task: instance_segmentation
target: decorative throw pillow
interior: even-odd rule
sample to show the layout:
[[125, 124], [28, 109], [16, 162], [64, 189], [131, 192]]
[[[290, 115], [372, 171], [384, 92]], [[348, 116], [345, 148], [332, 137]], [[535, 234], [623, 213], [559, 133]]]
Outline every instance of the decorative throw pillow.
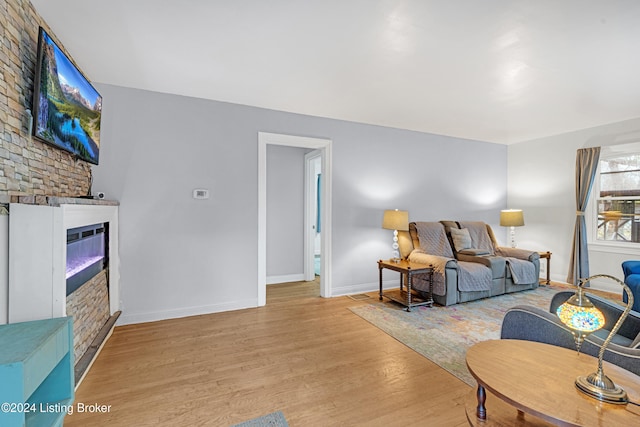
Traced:
[[454, 244], [455, 250], [459, 252], [459, 251], [472, 248], [471, 238], [468, 229], [464, 228], [465, 229], [459, 229], [451, 228], [450, 231], [452, 239]]

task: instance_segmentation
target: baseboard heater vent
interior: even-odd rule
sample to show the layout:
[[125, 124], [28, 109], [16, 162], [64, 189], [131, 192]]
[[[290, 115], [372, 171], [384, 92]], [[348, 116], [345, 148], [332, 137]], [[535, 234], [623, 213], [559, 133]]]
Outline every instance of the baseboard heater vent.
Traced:
[[369, 299], [370, 297], [369, 295], [365, 294], [354, 294], [352, 295], [348, 295], [348, 297], [354, 300], [362, 300]]

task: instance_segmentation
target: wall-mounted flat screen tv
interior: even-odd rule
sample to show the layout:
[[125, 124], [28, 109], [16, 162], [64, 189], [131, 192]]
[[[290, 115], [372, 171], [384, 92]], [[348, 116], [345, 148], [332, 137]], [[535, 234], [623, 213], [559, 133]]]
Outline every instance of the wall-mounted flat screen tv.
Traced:
[[38, 53], [34, 83], [33, 122], [33, 135], [47, 143], [70, 152], [81, 159], [97, 165], [99, 158], [102, 97], [50, 37], [42, 27], [39, 31]]

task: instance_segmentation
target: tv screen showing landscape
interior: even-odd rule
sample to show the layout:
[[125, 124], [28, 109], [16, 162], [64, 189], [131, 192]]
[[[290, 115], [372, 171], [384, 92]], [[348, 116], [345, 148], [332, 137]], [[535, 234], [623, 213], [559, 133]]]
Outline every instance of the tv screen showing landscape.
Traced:
[[38, 138], [59, 148], [69, 151], [79, 158], [94, 164], [98, 164], [100, 143], [100, 130], [102, 97], [44, 30], [40, 27], [34, 93], [34, 119], [33, 134]]

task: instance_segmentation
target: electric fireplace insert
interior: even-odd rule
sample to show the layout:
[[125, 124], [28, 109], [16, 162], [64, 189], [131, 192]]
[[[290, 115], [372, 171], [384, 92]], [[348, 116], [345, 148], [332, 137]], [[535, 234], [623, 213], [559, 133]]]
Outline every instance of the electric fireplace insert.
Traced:
[[66, 294], [69, 295], [85, 283], [103, 270], [107, 268], [108, 260], [108, 223], [100, 223], [67, 230], [67, 249], [66, 272]]

